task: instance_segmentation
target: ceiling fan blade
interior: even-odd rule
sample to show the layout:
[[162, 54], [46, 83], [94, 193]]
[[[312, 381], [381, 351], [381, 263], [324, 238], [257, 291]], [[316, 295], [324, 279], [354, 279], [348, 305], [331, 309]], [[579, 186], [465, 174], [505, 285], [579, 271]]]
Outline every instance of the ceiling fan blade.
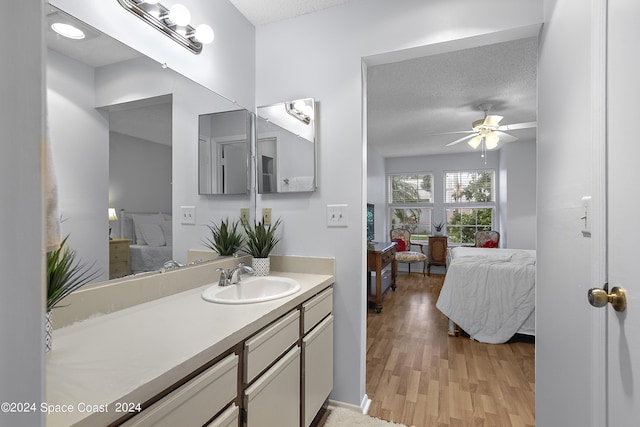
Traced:
[[526, 122], [514, 124], [504, 125], [500, 126], [497, 130], [501, 131], [508, 130], [515, 130], [522, 129], [533, 128], [537, 127], [537, 121], [533, 121], [535, 122]]
[[495, 126], [497, 127], [502, 119], [503, 119], [503, 116], [495, 115], [487, 115], [484, 120], [483, 125], [492, 127]]
[[476, 131], [472, 130], [466, 130], [462, 131], [457, 131], [443, 132], [428, 134], [427, 136], [443, 135], [452, 134], [459, 134], [472, 133], [476, 133]]
[[500, 141], [504, 143], [507, 143], [512, 142], [518, 139], [518, 138], [511, 135], [503, 132], [501, 131], [494, 131], [494, 133], [498, 136]]
[[471, 138], [479, 134], [476, 132], [474, 133], [466, 136], [454, 141], [450, 143], [446, 144], [446, 146], [451, 146], [457, 144]]

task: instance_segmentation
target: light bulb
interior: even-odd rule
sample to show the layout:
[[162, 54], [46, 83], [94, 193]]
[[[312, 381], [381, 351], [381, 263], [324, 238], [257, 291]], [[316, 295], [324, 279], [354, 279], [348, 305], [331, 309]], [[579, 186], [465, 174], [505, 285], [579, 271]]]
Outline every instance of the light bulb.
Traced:
[[489, 149], [493, 149], [497, 147], [499, 140], [499, 136], [492, 132], [487, 135], [486, 134], [485, 140], [486, 148]]
[[174, 23], [179, 26], [186, 26], [190, 23], [191, 17], [189, 10], [184, 5], [180, 4], [176, 4], [170, 7], [169, 14], [169, 19]]
[[468, 141], [468, 145], [475, 149], [479, 146], [482, 140], [482, 136], [481, 135], [477, 135]]
[[194, 35], [195, 39], [199, 41], [204, 44], [210, 44], [214, 39], [214, 33], [210, 26], [203, 24], [199, 24], [196, 28]]
[[306, 104], [305, 102], [301, 100], [297, 100], [294, 104], [294, 108], [299, 111], [302, 112]]
[[310, 106], [312, 105], [305, 105], [302, 110], [302, 113], [311, 118], [313, 115], [313, 107]]
[[78, 28], [72, 25], [63, 23], [54, 23], [50, 26], [55, 32], [65, 37], [78, 40], [79, 39], [83, 39], [85, 36], [84, 32]]

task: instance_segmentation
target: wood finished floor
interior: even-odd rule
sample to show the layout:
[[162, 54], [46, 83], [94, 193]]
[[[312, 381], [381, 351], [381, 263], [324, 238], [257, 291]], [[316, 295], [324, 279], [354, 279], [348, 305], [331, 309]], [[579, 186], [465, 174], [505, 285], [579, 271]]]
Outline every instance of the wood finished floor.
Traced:
[[369, 309], [367, 321], [367, 369], [366, 392], [372, 401], [369, 412], [371, 416], [418, 427], [499, 426], [527, 427], [535, 425], [534, 368], [535, 344], [529, 339], [513, 339], [510, 343], [499, 345], [483, 344], [464, 337], [449, 337], [447, 333], [447, 319], [435, 306], [445, 275], [424, 276], [420, 273], [400, 273], [397, 282], [397, 290], [386, 293], [381, 314]]

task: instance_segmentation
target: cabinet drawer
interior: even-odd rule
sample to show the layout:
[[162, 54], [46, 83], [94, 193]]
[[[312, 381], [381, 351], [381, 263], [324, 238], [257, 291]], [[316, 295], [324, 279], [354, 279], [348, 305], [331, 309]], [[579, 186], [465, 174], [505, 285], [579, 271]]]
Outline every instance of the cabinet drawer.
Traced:
[[299, 311], [295, 310], [245, 342], [245, 380], [248, 384], [253, 379], [298, 340], [299, 336]]
[[220, 415], [214, 419], [211, 423], [207, 424], [206, 427], [238, 427], [239, 409], [237, 405], [233, 404], [233, 405]]
[[333, 386], [333, 316], [329, 316], [323, 321], [310, 333], [303, 340], [303, 355], [304, 365], [303, 369], [304, 383], [304, 426], [308, 427], [320, 409], [332, 390]]
[[244, 396], [245, 407], [247, 411], [247, 420], [246, 427], [299, 427], [300, 421], [300, 347], [294, 347], [245, 391]]
[[328, 288], [302, 305], [304, 324], [304, 332], [305, 334], [330, 313], [331, 313], [332, 309], [333, 288]]
[[382, 254], [381, 258], [382, 260], [382, 266], [384, 266], [392, 262], [394, 257], [395, 257], [395, 249], [392, 249]]
[[126, 275], [130, 273], [129, 268], [129, 263], [127, 262], [118, 262], [116, 263], [110, 263], [109, 266], [109, 276], [112, 277], [118, 277]]
[[238, 355], [230, 355], [195, 378], [143, 411], [123, 425], [128, 427], [133, 426], [140, 427], [144, 426], [165, 427], [172, 427], [182, 425], [202, 425], [237, 396], [237, 381]]

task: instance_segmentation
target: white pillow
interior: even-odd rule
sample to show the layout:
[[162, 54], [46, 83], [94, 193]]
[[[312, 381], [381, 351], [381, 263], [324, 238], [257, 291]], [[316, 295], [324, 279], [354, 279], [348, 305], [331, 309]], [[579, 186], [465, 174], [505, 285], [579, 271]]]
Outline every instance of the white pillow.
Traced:
[[142, 236], [147, 245], [152, 246], [165, 246], [166, 243], [163, 230], [159, 224], [149, 223], [143, 223], [139, 225]]
[[161, 225], [161, 227], [164, 233], [165, 243], [166, 241], [166, 246], [172, 246], [173, 241], [172, 234], [172, 221], [170, 220], [165, 220]]
[[163, 214], [159, 213], [153, 214], [132, 214], [134, 225], [136, 244], [145, 246], [146, 242], [144, 238], [140, 229], [140, 224], [161, 224], [164, 222], [164, 218]]

